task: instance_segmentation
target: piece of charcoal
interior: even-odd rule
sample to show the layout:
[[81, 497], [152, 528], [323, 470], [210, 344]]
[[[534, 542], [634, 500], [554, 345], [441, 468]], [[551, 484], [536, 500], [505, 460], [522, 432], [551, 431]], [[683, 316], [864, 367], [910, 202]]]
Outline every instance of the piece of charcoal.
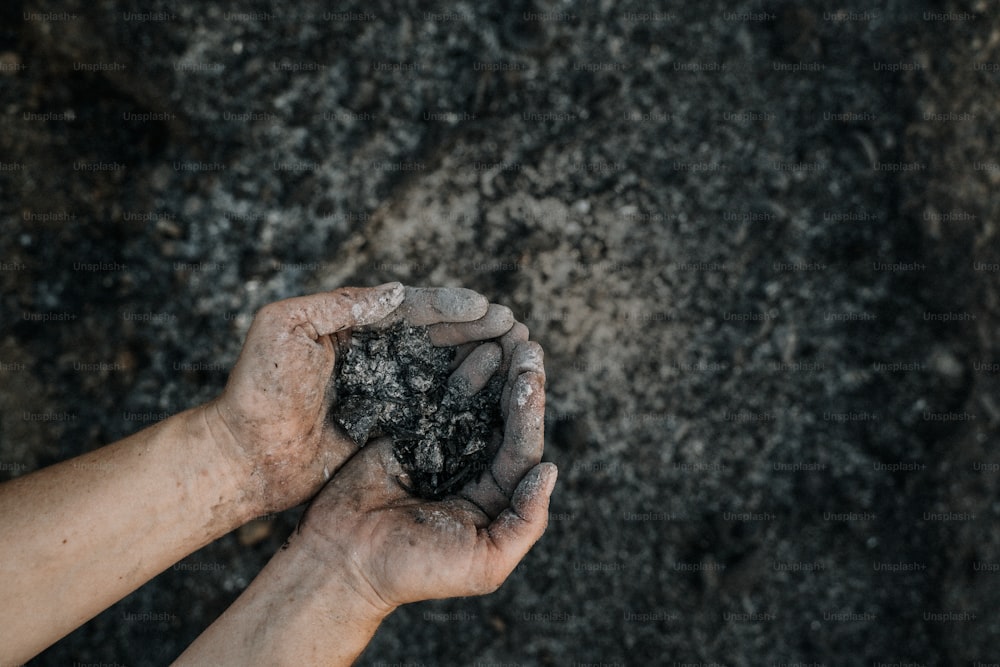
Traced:
[[394, 453], [408, 474], [413, 492], [424, 498], [438, 499], [455, 492], [486, 469], [495, 452], [502, 426], [499, 404], [503, 380], [495, 375], [483, 390], [470, 397], [466, 388], [448, 383], [454, 354], [454, 348], [438, 348], [431, 345], [425, 327], [412, 327], [401, 323], [383, 331], [355, 332], [349, 349], [340, 355], [335, 381], [336, 400], [331, 416], [360, 447], [376, 437], [390, 437], [393, 441]]

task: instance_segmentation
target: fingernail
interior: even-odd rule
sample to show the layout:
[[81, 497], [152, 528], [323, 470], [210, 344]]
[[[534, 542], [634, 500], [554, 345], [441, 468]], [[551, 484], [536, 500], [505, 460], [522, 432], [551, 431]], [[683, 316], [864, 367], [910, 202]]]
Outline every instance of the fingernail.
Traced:
[[392, 281], [376, 286], [374, 289], [381, 291], [388, 292], [392, 292], [397, 291], [403, 289], [403, 285], [397, 281]]
[[533, 341], [525, 341], [518, 344], [515, 348], [512, 357], [517, 365], [518, 373], [531, 371], [532, 372], [542, 373], [544, 368], [544, 354], [543, 350], [539, 344]]
[[546, 483], [546, 496], [551, 496], [558, 477], [558, 467], [553, 463], [547, 463], [540, 464], [546, 467], [547, 478]]
[[403, 473], [396, 476], [395, 479], [398, 486], [408, 493], [412, 493], [412, 485], [410, 475]]
[[490, 309], [495, 311], [495, 316], [498, 329], [502, 328], [501, 333], [505, 333], [511, 329], [515, 323], [513, 312], [509, 307], [501, 305], [491, 305]]
[[399, 282], [394, 281], [380, 285], [375, 288], [379, 293], [378, 300], [380, 305], [384, 304], [393, 309], [401, 303], [405, 297], [405, 287]]

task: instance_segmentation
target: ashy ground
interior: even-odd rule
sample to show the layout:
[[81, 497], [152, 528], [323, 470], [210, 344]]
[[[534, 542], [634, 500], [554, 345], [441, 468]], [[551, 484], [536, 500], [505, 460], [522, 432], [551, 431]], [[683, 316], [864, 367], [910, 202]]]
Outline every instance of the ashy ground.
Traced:
[[[112, 441], [219, 392], [256, 309], [272, 300], [347, 284], [407, 283], [469, 286], [511, 306], [545, 348], [549, 398], [546, 457], [561, 467], [547, 534], [500, 591], [492, 596], [412, 605], [385, 623], [359, 664], [454, 665], [693, 664], [960, 664], [1000, 662], [1000, 456], [996, 455], [1000, 405], [1000, 272], [998, 132], [1000, 21], [986, 1], [894, 1], [832, 8], [819, 2], [579, 3], [347, 3], [330, 12], [316, 4], [38, 1], [12, 1], [0, 8], [0, 476], [10, 478]], [[240, 593], [295, 523], [293, 511], [258, 522], [192, 555], [37, 658], [32, 664], [167, 664]]]

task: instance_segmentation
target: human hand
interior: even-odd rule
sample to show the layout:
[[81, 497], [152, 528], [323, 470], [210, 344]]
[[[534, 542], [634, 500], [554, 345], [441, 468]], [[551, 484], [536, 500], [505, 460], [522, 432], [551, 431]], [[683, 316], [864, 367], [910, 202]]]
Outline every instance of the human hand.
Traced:
[[517, 323], [500, 341], [504, 359], [491, 365], [481, 361], [500, 351], [493, 342], [478, 346], [455, 372], [466, 379], [471, 394], [483, 388], [499, 364], [506, 378], [501, 408], [504, 416], [504, 439], [493, 461], [478, 481], [468, 483], [459, 495], [436, 501], [425, 501], [406, 492], [406, 475], [393, 453], [393, 444], [387, 437], [371, 442], [353, 457], [310, 505], [290, 546], [311, 553], [316, 561], [333, 569], [333, 575], [350, 582], [347, 587], [366, 600], [376, 616], [385, 616], [399, 605], [420, 600], [489, 593], [497, 589], [546, 529], [549, 498], [558, 472], [552, 463], [539, 463], [544, 445], [544, 373], [541, 347], [527, 340], [527, 328]]
[[285, 509], [310, 498], [357, 449], [357, 445], [326, 417], [334, 400], [333, 374], [339, 342], [349, 338], [352, 327], [383, 328], [402, 320], [413, 326], [426, 325], [433, 345], [458, 345], [500, 336], [511, 328], [514, 319], [509, 309], [493, 304], [471, 290], [456, 288], [405, 288], [397, 282], [373, 288], [348, 288], [284, 300], [267, 305], [257, 313], [222, 395], [203, 407], [210, 430], [241, 475], [247, 478], [247, 502], [256, 514]]

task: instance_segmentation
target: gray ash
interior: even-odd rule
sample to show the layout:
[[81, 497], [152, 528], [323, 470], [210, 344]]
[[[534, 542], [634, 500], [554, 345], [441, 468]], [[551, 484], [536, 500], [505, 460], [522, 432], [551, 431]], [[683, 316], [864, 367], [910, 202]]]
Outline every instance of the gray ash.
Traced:
[[456, 491], [484, 470], [495, 452], [494, 434], [503, 427], [499, 404], [503, 380], [496, 374], [483, 390], [471, 397], [467, 396], [467, 388], [448, 381], [456, 349], [432, 347], [425, 328], [398, 324], [386, 330], [375, 332], [354, 332], [350, 349], [340, 355], [336, 377], [336, 402], [331, 417], [362, 447], [370, 439], [386, 436], [393, 440], [395, 455], [409, 475], [414, 493], [425, 498], [438, 499]]

